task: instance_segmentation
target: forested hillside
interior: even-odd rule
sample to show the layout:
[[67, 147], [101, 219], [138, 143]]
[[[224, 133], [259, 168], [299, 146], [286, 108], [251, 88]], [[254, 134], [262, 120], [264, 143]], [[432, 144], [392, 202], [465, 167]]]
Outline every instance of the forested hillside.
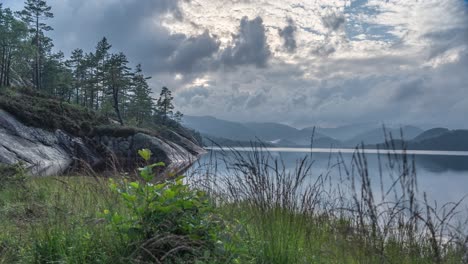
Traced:
[[61, 51], [54, 51], [54, 42], [47, 34], [54, 29], [47, 23], [55, 17], [51, 8], [45, 1], [35, 0], [27, 0], [23, 10], [19, 12], [14, 12], [0, 3], [0, 86], [3, 91], [7, 87], [31, 87], [42, 94], [49, 95], [63, 102], [74, 104], [93, 110], [121, 124], [142, 127], [146, 127], [161, 123], [169, 125], [179, 122], [182, 116], [181, 112], [175, 112], [172, 102], [173, 98], [170, 90], [164, 86], [157, 102], [152, 96], [152, 90], [148, 83], [150, 77], [143, 75], [143, 66], [139, 64], [132, 64], [124, 53], [113, 50], [111, 44], [104, 36], [96, 45], [94, 51], [86, 52], [82, 49], [76, 48], [68, 59]]

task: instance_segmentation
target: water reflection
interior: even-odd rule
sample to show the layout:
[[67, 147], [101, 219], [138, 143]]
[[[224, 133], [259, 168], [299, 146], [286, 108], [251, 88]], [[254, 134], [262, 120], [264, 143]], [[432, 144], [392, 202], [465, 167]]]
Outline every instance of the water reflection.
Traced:
[[[430, 202], [432, 203], [445, 204], [445, 203], [458, 201], [468, 194], [468, 152], [449, 152], [427, 151], [422, 152], [418, 151], [414, 152], [408, 151], [410, 162], [414, 159], [418, 182], [418, 189], [421, 196], [426, 191]], [[309, 180], [312, 181], [320, 175], [326, 174], [336, 181], [345, 177], [343, 171], [344, 167], [351, 168], [354, 150], [341, 150], [311, 149], [280, 148], [282, 149], [265, 149], [262, 151], [267, 151], [271, 158], [281, 160], [287, 170], [292, 170], [297, 166], [297, 161], [308, 154], [314, 162], [313, 169]], [[369, 174], [373, 186], [377, 196], [380, 195], [379, 190], [381, 190], [381, 178], [383, 185], [387, 188], [393, 184], [395, 177], [398, 177], [401, 167], [394, 164], [396, 159], [403, 158], [397, 152], [390, 155], [386, 154], [375, 154], [379, 151], [373, 150], [365, 150]], [[217, 174], [227, 176], [228, 173], [225, 166], [224, 161], [220, 161], [221, 156], [223, 160], [230, 155], [228, 150], [212, 149], [210, 154], [204, 156], [198, 164], [198, 168], [202, 164], [217, 162]], [[234, 150], [247, 155], [253, 150], [246, 148], [238, 148]], [[468, 202], [464, 201], [463, 207], [468, 207]]]

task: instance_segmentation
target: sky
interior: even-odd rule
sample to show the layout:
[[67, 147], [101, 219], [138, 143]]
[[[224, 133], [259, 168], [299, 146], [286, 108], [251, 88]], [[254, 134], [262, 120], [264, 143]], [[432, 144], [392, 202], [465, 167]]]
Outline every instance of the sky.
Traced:
[[[55, 40], [55, 50], [63, 50], [67, 56], [77, 47], [91, 52], [99, 40], [106, 35], [115, 51], [123, 51], [134, 64], [141, 63], [147, 75], [152, 76], [151, 84], [156, 97], [163, 85], [173, 90], [176, 107], [186, 115], [208, 115], [235, 121], [252, 122], [278, 122], [300, 127], [316, 125], [329, 127], [366, 122], [444, 126], [456, 128], [467, 128], [468, 98], [468, 0], [306, 0], [81, 0], [48, 0], [56, 17], [47, 22], [55, 29], [49, 35]], [[23, 4], [21, 0], [2, 0], [5, 6], [19, 10]]]

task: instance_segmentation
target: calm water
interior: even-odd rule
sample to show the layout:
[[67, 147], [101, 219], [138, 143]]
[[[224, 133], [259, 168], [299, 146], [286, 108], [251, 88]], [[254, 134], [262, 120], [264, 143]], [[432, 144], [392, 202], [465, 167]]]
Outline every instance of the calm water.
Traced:
[[[440, 204], [458, 201], [468, 194], [468, 152], [430, 151], [407, 151], [411, 160], [415, 160], [419, 194], [426, 192], [430, 201]], [[297, 161], [308, 154], [314, 162], [313, 170], [309, 177], [311, 182], [321, 174], [328, 174], [333, 178], [337, 180], [343, 177], [343, 166], [347, 166], [348, 169], [352, 167], [353, 149], [331, 149], [289, 148], [270, 148], [262, 150], [273, 157], [284, 161], [285, 169], [292, 170], [296, 167]], [[367, 161], [369, 174], [371, 177], [371, 182], [375, 189], [375, 193], [379, 193], [381, 188], [380, 179], [380, 171], [382, 171], [382, 177], [385, 189], [393, 184], [391, 176], [395, 177], [398, 173], [398, 165], [392, 168], [392, 163], [382, 151], [372, 150], [364, 150]], [[226, 165], [221, 160], [227, 157], [232, 156], [229, 151], [223, 151], [218, 148], [209, 148], [210, 153], [201, 158], [200, 163], [193, 165], [199, 172], [203, 171], [201, 164], [213, 163], [216, 159], [218, 163], [217, 169], [219, 174], [227, 174]], [[247, 155], [251, 154], [252, 149], [248, 148], [236, 148], [232, 150], [238, 151], [243, 155]], [[465, 211], [468, 207], [468, 201], [464, 201], [462, 210]], [[402, 151], [393, 151], [394, 154], [402, 154]], [[401, 155], [392, 155], [395, 157], [401, 157]]]

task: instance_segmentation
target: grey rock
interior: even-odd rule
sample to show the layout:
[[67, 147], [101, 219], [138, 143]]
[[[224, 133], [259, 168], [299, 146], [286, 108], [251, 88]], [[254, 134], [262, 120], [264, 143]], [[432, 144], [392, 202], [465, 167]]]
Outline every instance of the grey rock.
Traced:
[[23, 163], [26, 168], [36, 175], [52, 175], [60, 173], [67, 169], [73, 162], [72, 156], [63, 148], [58, 143], [58, 139], [53, 133], [40, 129], [33, 128], [25, 126], [9, 114], [0, 109], [0, 162], [8, 164]]
[[0, 109], [0, 163], [9, 164], [23, 163], [26, 168], [34, 175], [43, 176], [58, 175], [63, 173], [76, 164], [85, 163], [91, 167], [95, 168], [107, 163], [111, 157], [116, 159], [125, 167], [136, 166], [139, 159], [137, 153], [139, 149], [148, 148], [153, 152], [153, 162], [161, 161], [166, 163], [169, 170], [182, 170], [189, 166], [198, 159], [200, 155], [205, 154], [205, 150], [188, 139], [174, 132], [170, 132], [169, 139], [140, 133], [124, 138], [105, 136], [90, 138], [74, 137], [60, 130], [52, 132], [37, 128], [26, 126], [10, 114]]

